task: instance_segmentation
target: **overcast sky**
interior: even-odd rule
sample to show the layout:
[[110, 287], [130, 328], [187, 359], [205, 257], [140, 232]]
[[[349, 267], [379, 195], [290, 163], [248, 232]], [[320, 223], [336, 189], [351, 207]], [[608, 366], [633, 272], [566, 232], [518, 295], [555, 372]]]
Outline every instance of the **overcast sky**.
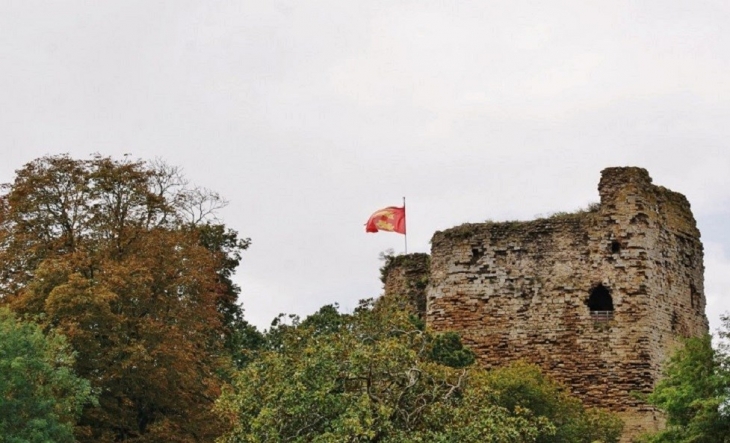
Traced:
[[598, 200], [597, 185], [603, 167], [629, 165], [647, 167], [655, 183], [685, 194], [691, 202], [705, 245], [707, 313], [713, 328], [730, 303], [730, 2], [714, 1], [377, 1], [308, 1], [0, 0], [0, 182], [9, 182], [20, 166], [45, 154], [67, 153], [82, 159], [95, 152], [120, 158], [125, 152], [146, 160], [158, 157], [183, 168], [193, 183], [220, 191], [231, 203], [221, 214], [225, 223], [253, 241], [237, 275], [248, 321], [265, 328], [278, 312], [309, 314], [324, 304], [336, 302], [350, 311], [360, 299], [381, 294], [378, 253], [388, 249], [403, 251], [403, 237], [393, 233], [365, 234], [363, 224], [372, 211], [408, 200], [409, 251], [429, 252], [432, 233], [466, 222], [521, 219], [580, 208]]

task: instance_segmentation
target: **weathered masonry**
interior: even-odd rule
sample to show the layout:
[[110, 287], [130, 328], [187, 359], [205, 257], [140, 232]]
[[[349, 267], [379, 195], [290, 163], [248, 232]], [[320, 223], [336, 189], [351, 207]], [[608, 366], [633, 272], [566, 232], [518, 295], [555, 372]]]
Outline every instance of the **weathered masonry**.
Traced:
[[663, 426], [662, 418], [632, 393], [650, 393], [661, 372], [661, 366], [681, 337], [699, 335], [708, 332], [703, 283], [703, 249], [688, 200], [682, 195], [653, 184], [646, 169], [627, 167], [604, 169], [599, 185], [600, 203], [585, 211], [526, 222], [467, 224], [434, 234], [429, 265], [426, 257], [414, 257], [417, 269], [427, 269], [427, 275], [414, 276], [414, 271], [393, 267], [386, 277], [386, 293], [407, 289], [413, 298], [420, 286], [425, 288], [425, 318], [431, 329], [458, 331], [487, 368], [520, 359], [537, 364], [572, 390], [586, 404], [618, 411], [626, 423], [625, 442], [639, 433]]

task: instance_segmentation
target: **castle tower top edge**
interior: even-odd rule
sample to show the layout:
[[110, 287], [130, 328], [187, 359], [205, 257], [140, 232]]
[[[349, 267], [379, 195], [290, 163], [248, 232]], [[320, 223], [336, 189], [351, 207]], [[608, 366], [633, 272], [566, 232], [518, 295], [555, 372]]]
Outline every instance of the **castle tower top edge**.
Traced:
[[651, 430], [662, 423], [653, 410], [635, 397], [634, 392], [649, 393], [661, 374], [661, 366], [682, 337], [701, 335], [709, 330], [705, 312], [703, 248], [689, 201], [684, 195], [654, 184], [647, 170], [639, 167], [612, 167], [602, 170], [598, 187], [600, 202], [585, 210], [528, 221], [468, 223], [433, 234], [427, 291], [426, 323], [434, 330], [456, 330], [473, 349], [484, 366], [491, 367], [517, 360], [531, 361], [562, 382], [586, 404], [619, 411], [627, 422], [627, 437]]

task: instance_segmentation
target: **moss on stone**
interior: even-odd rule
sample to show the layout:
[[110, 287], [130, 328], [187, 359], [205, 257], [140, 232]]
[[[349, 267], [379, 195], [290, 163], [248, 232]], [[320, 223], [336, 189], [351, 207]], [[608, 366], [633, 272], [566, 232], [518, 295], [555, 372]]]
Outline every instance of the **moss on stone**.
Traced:
[[[412, 254], [394, 255], [384, 255], [385, 263], [380, 269], [381, 276], [380, 278], [382, 283], [386, 283], [387, 277], [394, 269], [399, 268], [405, 269], [408, 272], [429, 274], [430, 258], [429, 254], [423, 253], [410, 253]], [[428, 282], [426, 280], [423, 285], [424, 289]]]

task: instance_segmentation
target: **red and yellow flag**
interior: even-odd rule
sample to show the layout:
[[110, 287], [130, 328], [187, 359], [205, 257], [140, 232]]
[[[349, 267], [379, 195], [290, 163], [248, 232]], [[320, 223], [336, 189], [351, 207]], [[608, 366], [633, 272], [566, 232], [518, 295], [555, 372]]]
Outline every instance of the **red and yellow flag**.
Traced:
[[395, 232], [406, 235], [406, 222], [405, 207], [386, 207], [388, 208], [380, 209], [371, 215], [366, 224], [366, 232], [372, 233], [383, 231]]

